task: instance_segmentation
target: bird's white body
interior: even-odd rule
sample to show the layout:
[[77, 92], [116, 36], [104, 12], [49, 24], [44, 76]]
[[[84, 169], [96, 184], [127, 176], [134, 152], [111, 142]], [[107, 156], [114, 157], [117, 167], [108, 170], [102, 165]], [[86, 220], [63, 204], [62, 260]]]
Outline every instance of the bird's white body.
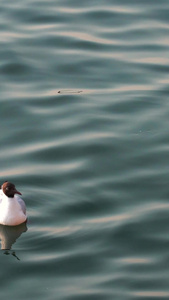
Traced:
[[27, 218], [26, 213], [26, 207], [24, 202], [19, 196], [15, 194], [14, 197], [9, 197], [4, 194], [2, 188], [0, 191], [0, 224], [11, 226], [15, 226], [25, 222]]

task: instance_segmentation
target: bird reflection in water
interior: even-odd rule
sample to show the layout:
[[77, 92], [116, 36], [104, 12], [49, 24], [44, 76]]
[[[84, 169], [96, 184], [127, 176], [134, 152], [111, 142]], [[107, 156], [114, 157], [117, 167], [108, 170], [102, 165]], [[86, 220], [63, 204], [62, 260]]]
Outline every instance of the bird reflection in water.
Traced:
[[5, 250], [3, 254], [10, 255], [10, 254], [17, 258], [17, 260], [20, 260], [16, 254], [15, 251], [11, 250], [12, 246], [20, 236], [22, 233], [27, 231], [27, 229], [26, 222], [16, 226], [12, 226], [0, 225], [0, 234], [1, 246], [1, 250]]

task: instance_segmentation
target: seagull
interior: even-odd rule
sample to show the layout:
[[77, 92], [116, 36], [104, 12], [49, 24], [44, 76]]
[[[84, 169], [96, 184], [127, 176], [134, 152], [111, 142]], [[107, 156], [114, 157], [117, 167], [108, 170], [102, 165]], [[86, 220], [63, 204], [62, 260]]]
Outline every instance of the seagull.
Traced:
[[0, 192], [0, 224], [10, 226], [15, 226], [24, 223], [27, 219], [26, 211], [26, 207], [25, 202], [17, 195], [23, 195], [16, 189], [14, 184], [7, 181], [5, 181], [1, 187]]

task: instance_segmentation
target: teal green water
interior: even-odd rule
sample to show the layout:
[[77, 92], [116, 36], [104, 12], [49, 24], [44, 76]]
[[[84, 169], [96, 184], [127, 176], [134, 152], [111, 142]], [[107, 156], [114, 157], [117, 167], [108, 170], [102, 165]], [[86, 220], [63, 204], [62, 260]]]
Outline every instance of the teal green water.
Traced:
[[0, 276], [1, 284], [0, 294], [2, 299], [93, 300], [126, 300], [169, 299], [169, 257], [168, 253], [169, 239], [169, 166], [169, 54], [169, 2], [165, 0], [76, 1], [36, 0], [19, 1], [3, 0], [0, 4], [1, 17], [0, 22], [0, 120], [1, 127], [0, 142], [0, 182], [7, 180], [13, 182], [22, 194], [27, 206], [28, 220], [27, 227], [9, 228], [0, 225], [1, 248], [12, 247], [10, 251], [2, 250], [0, 254], [1, 272]]

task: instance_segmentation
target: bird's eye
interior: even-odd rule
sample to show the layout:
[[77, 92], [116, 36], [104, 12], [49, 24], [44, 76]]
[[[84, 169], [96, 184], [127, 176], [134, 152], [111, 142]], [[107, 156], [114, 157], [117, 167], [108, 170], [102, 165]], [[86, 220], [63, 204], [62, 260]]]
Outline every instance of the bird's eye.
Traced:
[[9, 190], [8, 186], [7, 188], [6, 186], [6, 190]]

